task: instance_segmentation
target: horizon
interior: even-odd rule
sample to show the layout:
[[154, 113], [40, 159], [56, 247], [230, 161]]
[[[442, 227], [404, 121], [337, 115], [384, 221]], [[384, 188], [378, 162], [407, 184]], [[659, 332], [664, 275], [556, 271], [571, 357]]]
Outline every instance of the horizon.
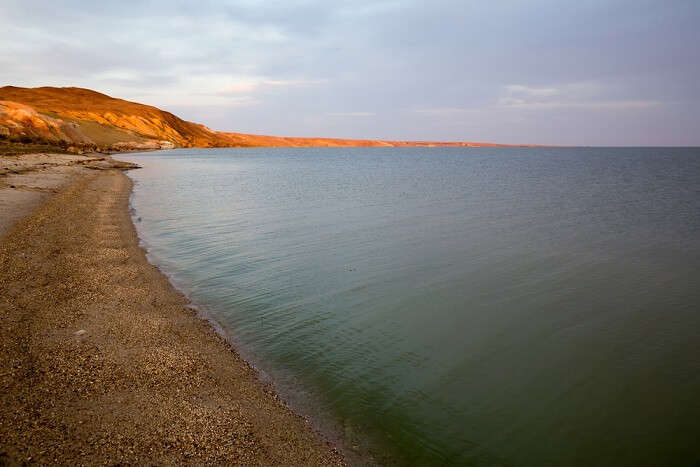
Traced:
[[696, 61], [700, 4], [683, 0], [670, 5], [631, 1], [569, 3], [566, 12], [552, 2], [541, 0], [524, 6], [512, 1], [498, 6], [445, 1], [429, 6], [416, 2], [352, 2], [330, 5], [312, 1], [270, 5], [253, 2], [207, 2], [195, 8], [182, 3], [169, 10], [159, 1], [148, 3], [138, 17], [128, 13], [133, 2], [93, 6], [70, 0], [57, 12], [46, 1], [28, 5], [13, 0], [0, 6], [0, 36], [7, 45], [0, 54], [0, 85], [27, 87], [82, 87], [125, 100], [151, 105], [218, 131], [281, 136], [408, 141], [461, 141], [562, 146], [615, 147], [700, 145], [699, 91], [700, 64]]

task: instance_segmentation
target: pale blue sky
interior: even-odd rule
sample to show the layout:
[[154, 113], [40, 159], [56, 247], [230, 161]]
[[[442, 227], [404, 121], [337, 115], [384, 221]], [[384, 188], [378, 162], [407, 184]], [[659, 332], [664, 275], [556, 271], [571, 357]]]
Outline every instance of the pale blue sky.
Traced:
[[585, 145], [700, 145], [700, 0], [634, 1], [379, 1], [118, 1], [1, 1], [0, 6], [0, 83], [22, 86], [80, 86], [160, 107], [218, 130], [284, 135], [362, 138], [453, 140]]

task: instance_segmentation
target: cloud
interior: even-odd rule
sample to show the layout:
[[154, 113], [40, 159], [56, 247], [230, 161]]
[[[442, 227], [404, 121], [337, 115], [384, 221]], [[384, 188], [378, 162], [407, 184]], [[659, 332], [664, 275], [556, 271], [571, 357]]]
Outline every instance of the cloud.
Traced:
[[639, 99], [613, 99], [601, 97], [605, 93], [602, 86], [595, 83], [585, 82], [583, 83], [573, 83], [562, 85], [558, 87], [533, 87], [522, 85], [507, 85], [502, 88], [501, 95], [497, 101], [497, 106], [532, 110], [561, 109], [623, 110], [652, 108], [662, 104], [659, 100]]
[[549, 87], [542, 88], [534, 87], [530, 87], [522, 85], [505, 85], [504, 90], [511, 95], [518, 95], [530, 97], [535, 98], [544, 98], [554, 96], [560, 94], [560, 90], [555, 88]]
[[249, 81], [234, 82], [216, 90], [216, 93], [222, 95], [227, 95], [253, 92], [267, 88], [283, 88], [308, 86], [326, 83], [326, 80], [296, 80], [292, 79], [288, 80], [260, 79]]
[[374, 112], [330, 112], [326, 114], [326, 115], [334, 117], [370, 117], [376, 115]]
[[247, 82], [241, 82], [237, 83], [234, 83], [219, 89], [216, 92], [223, 95], [243, 93], [247, 93], [257, 89], [259, 83]]
[[475, 109], [454, 107], [436, 107], [434, 108], [422, 108], [413, 110], [415, 113], [428, 115], [443, 116], [449, 116], [477, 110], [479, 109]]
[[264, 80], [261, 85], [272, 86], [284, 87], [297, 86], [308, 86], [327, 83], [329, 80], [321, 79], [312, 80], [298, 79], [293, 79], [289, 80]]

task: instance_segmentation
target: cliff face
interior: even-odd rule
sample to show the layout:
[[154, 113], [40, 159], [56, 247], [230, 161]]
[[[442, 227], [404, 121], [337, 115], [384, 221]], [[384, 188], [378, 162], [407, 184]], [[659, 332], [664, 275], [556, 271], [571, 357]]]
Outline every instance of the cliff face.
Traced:
[[486, 143], [403, 142], [393, 141], [282, 137], [223, 132], [216, 132], [203, 125], [186, 121], [170, 113], [154, 107], [114, 98], [88, 89], [43, 87], [37, 88], [23, 88], [8, 86], [0, 88], [0, 138], [18, 141], [42, 141], [72, 145], [93, 146], [106, 149], [150, 149], [180, 147], [223, 147], [320, 146], [501, 146], [496, 144]]
[[199, 146], [204, 147], [217, 145], [217, 134], [201, 125], [185, 121], [168, 112], [149, 106], [113, 98], [90, 90], [77, 88], [20, 88], [8, 86], [0, 89], [0, 132], [10, 136], [20, 136], [38, 137], [50, 141], [64, 141], [68, 143], [87, 144], [110, 147], [186, 147]]

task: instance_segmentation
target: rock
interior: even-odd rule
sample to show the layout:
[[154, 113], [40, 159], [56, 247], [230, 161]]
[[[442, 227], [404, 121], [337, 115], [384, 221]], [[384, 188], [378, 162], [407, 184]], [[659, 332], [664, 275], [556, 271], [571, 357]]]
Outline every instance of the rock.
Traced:
[[78, 337], [83, 335], [86, 334], [87, 331], [83, 329], [80, 329], [74, 333], [76, 337], [77, 335]]

